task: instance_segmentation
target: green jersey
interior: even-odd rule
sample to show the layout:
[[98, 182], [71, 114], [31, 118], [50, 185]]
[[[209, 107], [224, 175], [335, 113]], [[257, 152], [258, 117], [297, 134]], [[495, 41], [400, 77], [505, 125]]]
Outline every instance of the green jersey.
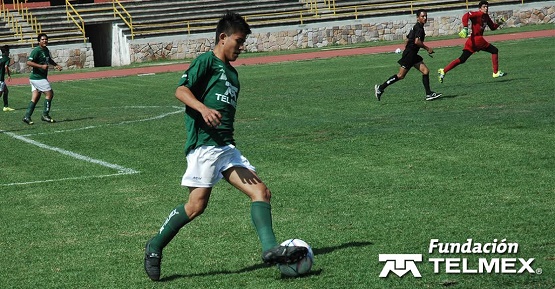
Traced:
[[[28, 58], [28, 60], [41, 65], [47, 64], [51, 64], [51, 61], [49, 49], [46, 47], [43, 48], [39, 47], [34, 48]], [[44, 69], [38, 68], [33, 67], [31, 72], [30, 79], [35, 80], [47, 79], [48, 69]]]
[[185, 152], [187, 153], [196, 148], [204, 145], [223, 146], [231, 144], [235, 145], [234, 136], [234, 124], [237, 101], [240, 88], [237, 72], [235, 68], [216, 57], [212, 51], [201, 54], [196, 58], [182, 76], [178, 85], [183, 85], [190, 89], [197, 99], [210, 108], [219, 111], [222, 116], [221, 123], [218, 127], [214, 128], [208, 126], [200, 113], [186, 106], [186, 118], [187, 140], [185, 146]]
[[0, 58], [0, 81], [4, 82], [5, 81], [6, 67], [7, 66], [9, 66], [10, 60], [10, 58], [6, 55], [1, 55]]

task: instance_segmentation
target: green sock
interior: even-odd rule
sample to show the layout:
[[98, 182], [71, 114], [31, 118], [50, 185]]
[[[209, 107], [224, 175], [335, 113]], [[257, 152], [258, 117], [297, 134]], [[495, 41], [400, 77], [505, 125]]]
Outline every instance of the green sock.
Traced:
[[28, 118], [30, 118], [34, 111], [36, 105], [37, 104], [31, 101], [30, 102], [26, 111], [25, 117]]
[[43, 115], [45, 116], [49, 115], [50, 110], [51, 106], [51, 101], [53, 100], [49, 99], [45, 99], [44, 104]]
[[150, 249], [155, 252], [161, 252], [165, 246], [169, 243], [184, 225], [185, 225], [190, 221], [186, 213], [185, 214], [184, 204], [180, 204], [171, 212], [160, 229], [158, 234], [150, 241]]
[[268, 203], [260, 201], [251, 203], [251, 218], [260, 240], [262, 246], [263, 252], [277, 245], [276, 239], [273, 230], [272, 226], [271, 205]]

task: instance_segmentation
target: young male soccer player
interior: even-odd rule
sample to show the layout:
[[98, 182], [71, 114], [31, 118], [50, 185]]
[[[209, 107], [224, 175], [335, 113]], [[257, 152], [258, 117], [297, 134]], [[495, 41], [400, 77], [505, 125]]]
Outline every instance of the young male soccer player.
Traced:
[[273, 231], [270, 200], [271, 193], [256, 173], [254, 168], [235, 146], [234, 131], [235, 114], [240, 87], [237, 70], [229, 63], [235, 61], [243, 50], [247, 35], [251, 32], [250, 27], [242, 17], [236, 13], [228, 12], [219, 20], [216, 30], [216, 43], [214, 49], [197, 57], [181, 77], [174, 96], [186, 105], [186, 118], [187, 140], [185, 146], [187, 168], [182, 179], [182, 185], [187, 187], [189, 191], [188, 201], [175, 207], [171, 212], [156, 235], [146, 243], [145, 249], [144, 268], [149, 278], [156, 281], [160, 279], [160, 268], [163, 248], [169, 243], [182, 227], [203, 213], [208, 203], [214, 185], [223, 178], [232, 185], [251, 199], [250, 209], [252, 221], [262, 245], [262, 260], [267, 264], [286, 263], [294, 263], [307, 255], [306, 247], [286, 247], [278, 245]]
[[62, 67], [59, 65], [51, 58], [49, 50], [47, 47], [48, 43], [48, 36], [44, 33], [40, 33], [37, 38], [38, 43], [39, 45], [33, 49], [27, 60], [27, 65], [33, 67], [30, 76], [30, 82], [32, 90], [32, 97], [22, 121], [32, 126], [31, 116], [33, 113], [36, 105], [40, 98], [43, 92], [45, 95], [45, 99], [43, 113], [41, 119], [46, 122], [51, 123], [55, 122], [50, 116], [51, 103], [54, 95], [54, 93], [47, 78], [49, 65], [53, 65], [57, 70], [61, 71]]
[[491, 55], [493, 70], [493, 79], [507, 75], [498, 69], [498, 49], [493, 45], [487, 42], [483, 36], [484, 31], [487, 25], [492, 30], [496, 30], [505, 20], [499, 19], [497, 23], [493, 22], [488, 13], [489, 5], [487, 1], [480, 1], [478, 5], [479, 10], [465, 13], [462, 18], [463, 28], [459, 34], [462, 39], [468, 37], [468, 25], [470, 19], [472, 32], [466, 41], [461, 56], [451, 62], [445, 67], [438, 70], [439, 83], [443, 83], [446, 74], [455, 67], [466, 62], [469, 57], [476, 52], [483, 50], [489, 52]]
[[422, 73], [422, 80], [426, 93], [425, 100], [432, 100], [441, 96], [443, 94], [431, 91], [429, 80], [429, 69], [423, 61], [422, 57], [418, 55], [420, 48], [425, 49], [430, 55], [434, 53], [433, 49], [424, 44], [425, 35], [424, 26], [427, 22], [427, 13], [424, 9], [420, 9], [416, 12], [417, 22], [407, 36], [406, 45], [401, 58], [398, 62], [400, 65], [399, 73], [393, 75], [380, 85], [375, 85], [375, 96], [379, 102], [384, 91], [389, 85], [390, 85], [404, 78], [411, 68], [414, 67]]
[[11, 74], [9, 68], [10, 63], [9, 50], [9, 45], [5, 45], [0, 48], [1, 52], [0, 61], [0, 93], [3, 98], [3, 105], [4, 103], [3, 111], [6, 112], [10, 111], [14, 111], [14, 109], [9, 107], [9, 102], [8, 97], [9, 91], [7, 86], [5, 82], [5, 75], [8, 74], [8, 80], [11, 80]]

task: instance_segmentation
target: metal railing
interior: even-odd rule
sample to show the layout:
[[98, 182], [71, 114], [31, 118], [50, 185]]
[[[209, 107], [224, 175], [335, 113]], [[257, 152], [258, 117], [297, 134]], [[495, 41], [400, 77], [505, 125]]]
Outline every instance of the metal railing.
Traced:
[[[120, 2], [119, 0], [114, 0], [112, 1], [113, 5], [114, 17], [115, 19], [117, 14], [119, 16], [126, 25], [127, 25], [130, 30], [132, 41], [134, 38], [134, 31], [132, 18], [130, 14]], [[122, 8], [120, 9], [126, 14], [124, 15], [118, 10], [118, 9], [118, 8]]]
[[[405, 11], [410, 12], [410, 14], [414, 14], [416, 8], [434, 9], [449, 8], [464, 8], [468, 9], [475, 5], [477, 1], [471, 1], [467, 0], [448, 3], [443, 3], [439, 1], [423, 0], [399, 1], [375, 3], [359, 5], [341, 6], [336, 5], [336, 0], [323, 0], [322, 3], [334, 17], [352, 18], [357, 19], [361, 16], [369, 16], [398, 13]], [[490, 5], [494, 3], [499, 4], [507, 3], [508, 4], [513, 4], [517, 1], [524, 5], [524, 0], [514, 1], [516, 0], [490, 0]], [[308, 3], [313, 1], [304, 1]]]
[[[286, 12], [275, 12], [260, 14], [249, 14], [243, 15], [250, 25], [270, 25], [283, 23], [290, 24], [296, 23], [302, 25], [307, 21], [313, 19], [323, 20], [328, 19], [345, 19], [352, 18], [357, 19], [361, 16], [377, 16], [385, 14], [413, 13], [416, 8], [434, 9], [447, 8], [468, 8], [473, 6], [475, 1], [464, 0], [447, 3], [441, 3], [441, 1], [423, 0], [399, 1], [393, 1], [361, 5], [341, 6], [334, 0], [302, 0], [305, 9]], [[120, 17], [130, 30], [130, 35], [132, 40], [138, 35], [147, 35], [185, 32], [189, 34], [199, 31], [208, 31], [213, 29], [213, 24], [220, 19], [209, 18], [190, 20], [184, 20], [160, 23], [134, 24], [132, 16], [119, 0], [112, 0], [113, 18]], [[27, 0], [12, 0], [11, 9], [1, 0], [1, 16], [13, 32], [13, 36], [20, 41], [27, 42], [24, 29], [17, 17], [10, 10], [17, 12], [26, 23], [37, 33], [41, 33], [41, 25], [24, 4]], [[66, 0], [66, 13], [68, 21], [73, 21], [83, 37], [83, 42], [87, 41], [85, 31], [85, 22], [79, 13], [70, 2]], [[510, 4], [517, 2], [524, 4], [525, 0], [491, 0], [488, 2], [499, 4], [505, 3]], [[101, 10], [111, 11], [109, 7]], [[64, 39], [64, 35], [56, 38]], [[96, 7], [88, 10], [98, 10]]]
[[81, 33], [82, 34], [84, 43], [86, 43], [87, 40], [85, 30], [85, 23], [84, 21], [72, 4], [67, 0], [65, 2], [67, 22], [71, 20], [76, 26]]

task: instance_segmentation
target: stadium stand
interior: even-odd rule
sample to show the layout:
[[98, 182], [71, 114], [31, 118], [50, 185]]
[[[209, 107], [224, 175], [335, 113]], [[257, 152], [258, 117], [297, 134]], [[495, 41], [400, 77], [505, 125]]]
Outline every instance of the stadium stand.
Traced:
[[[284, 25], [297, 25], [322, 21], [341, 20], [393, 15], [404, 15], [413, 13], [415, 9], [425, 8], [431, 11], [450, 9], [466, 9], [469, 2], [464, 0], [418, 0], [408, 1], [374, 0], [357, 1], [345, 0], [193, 0], [186, 1], [172, 0], [129, 0], [125, 1], [95, 0], [70, 0], [66, 8], [65, 0], [42, 1], [23, 1], [28, 12], [23, 13], [12, 8], [8, 13], [4, 8], [2, 14], [11, 14], [21, 27], [12, 28], [7, 32], [0, 33], [0, 42], [23, 46], [33, 45], [37, 32], [42, 31], [47, 32], [50, 38], [57, 43], [82, 43], [88, 41], [87, 28], [99, 24], [118, 25], [127, 39], [142, 39], [213, 31], [215, 22], [225, 10], [232, 10], [242, 14], [253, 28]], [[523, 0], [491, 0], [490, 3], [513, 4]], [[32, 16], [39, 25], [35, 27], [24, 19]], [[46, 3], [41, 6], [36, 3]], [[15, 4], [16, 0], [10, 1]], [[9, 23], [5, 26], [10, 27]]]

